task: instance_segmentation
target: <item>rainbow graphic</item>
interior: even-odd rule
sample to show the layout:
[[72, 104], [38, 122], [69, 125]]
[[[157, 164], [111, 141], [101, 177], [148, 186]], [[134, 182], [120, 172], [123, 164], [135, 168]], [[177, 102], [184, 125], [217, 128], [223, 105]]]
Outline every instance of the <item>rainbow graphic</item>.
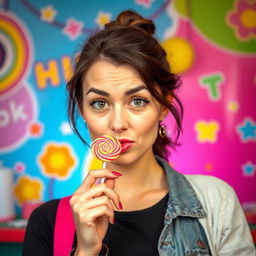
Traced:
[[11, 90], [18, 85], [20, 80], [22, 80], [28, 68], [30, 61], [31, 55], [28, 37], [26, 35], [24, 26], [22, 26], [22, 22], [8, 13], [0, 12], [0, 95], [1, 95]]

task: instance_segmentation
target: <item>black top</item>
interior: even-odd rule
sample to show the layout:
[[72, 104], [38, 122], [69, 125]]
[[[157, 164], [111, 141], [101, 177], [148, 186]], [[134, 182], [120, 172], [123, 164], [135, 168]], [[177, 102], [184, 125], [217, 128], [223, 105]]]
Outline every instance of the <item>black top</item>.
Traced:
[[[109, 256], [124, 256], [128, 255], [139, 256], [143, 255], [152, 256], [159, 255], [157, 250], [159, 237], [164, 225], [164, 217], [166, 210], [168, 198], [168, 194], [156, 204], [151, 207], [142, 210], [126, 212], [122, 211], [115, 212], [115, 225], [110, 224], [103, 242], [109, 247]], [[60, 200], [52, 200], [47, 202], [36, 209], [32, 213], [27, 226], [23, 248], [23, 256], [44, 256], [53, 255], [53, 239], [55, 219], [58, 204]], [[73, 245], [76, 246], [76, 237]]]

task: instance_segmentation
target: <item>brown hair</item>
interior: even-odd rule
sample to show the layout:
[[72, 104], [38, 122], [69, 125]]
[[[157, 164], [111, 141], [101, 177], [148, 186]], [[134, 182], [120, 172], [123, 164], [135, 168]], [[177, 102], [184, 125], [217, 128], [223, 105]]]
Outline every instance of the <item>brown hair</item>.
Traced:
[[105, 59], [117, 64], [127, 64], [133, 67], [139, 74], [154, 98], [171, 112], [176, 122], [176, 129], [173, 138], [161, 137], [159, 134], [153, 146], [153, 152], [162, 157], [167, 157], [167, 153], [166, 146], [175, 147], [178, 143], [178, 138], [182, 130], [182, 124], [183, 108], [181, 103], [175, 92], [180, 85], [179, 77], [171, 73], [165, 52], [153, 35], [155, 31], [155, 26], [152, 20], [146, 19], [141, 16], [133, 10], [127, 10], [119, 14], [116, 20], [105, 25], [105, 29], [95, 33], [89, 37], [84, 45], [76, 63], [73, 76], [66, 86], [69, 93], [68, 106], [68, 112], [71, 125], [75, 132], [83, 142], [87, 144], [80, 134], [76, 126], [77, 109], [82, 109], [83, 96], [82, 91], [82, 83], [84, 75], [92, 64], [99, 59]]

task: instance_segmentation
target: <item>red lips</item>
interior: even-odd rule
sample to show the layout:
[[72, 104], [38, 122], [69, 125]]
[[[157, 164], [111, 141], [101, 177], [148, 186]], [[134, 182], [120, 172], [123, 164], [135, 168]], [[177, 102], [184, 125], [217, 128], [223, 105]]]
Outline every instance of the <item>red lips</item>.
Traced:
[[129, 150], [129, 149], [132, 145], [133, 142], [135, 142], [127, 139], [119, 139], [120, 143], [121, 143], [122, 147], [121, 153], [124, 153]]

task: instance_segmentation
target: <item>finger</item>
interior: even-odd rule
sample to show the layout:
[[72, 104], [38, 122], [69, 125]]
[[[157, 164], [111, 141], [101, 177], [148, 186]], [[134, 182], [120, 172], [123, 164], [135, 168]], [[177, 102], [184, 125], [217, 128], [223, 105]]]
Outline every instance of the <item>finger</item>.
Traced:
[[86, 177], [80, 187], [78, 188], [74, 194], [81, 193], [86, 191], [91, 188], [91, 186], [95, 183], [97, 179], [104, 178], [106, 179], [109, 178], [115, 179], [121, 176], [121, 174], [117, 172], [111, 172], [110, 170], [106, 169], [101, 169], [97, 170], [93, 170], [89, 171], [88, 175]]
[[90, 209], [86, 209], [82, 211], [80, 211], [78, 215], [80, 223], [89, 225], [93, 225], [95, 222], [97, 218], [105, 216], [107, 217], [110, 223], [113, 223], [114, 215], [114, 211], [107, 206], [105, 205], [101, 205], [101, 206], [94, 208]]
[[73, 208], [73, 212], [78, 215], [81, 215], [81, 213], [85, 212], [91, 209], [99, 207], [106, 205], [109, 209], [114, 210], [113, 206], [111, 203], [111, 202], [107, 196], [103, 195], [103, 196], [91, 199], [87, 201], [78, 201], [74, 204]]
[[[100, 196], [102, 197], [98, 197], [85, 202], [78, 202], [74, 208], [77, 215], [83, 215], [83, 213], [89, 213], [90, 210], [93, 209], [100, 207], [104, 205], [108, 207], [110, 210], [114, 212], [114, 208], [113, 205], [107, 196]], [[108, 220], [112, 225], [113, 223], [113, 218], [108, 216]]]
[[[99, 197], [93, 198], [87, 201], [83, 198], [83, 200], [80, 199], [73, 203], [71, 206], [73, 210], [73, 212], [77, 212], [76, 213], [80, 210], [78, 209], [84, 210], [94, 208], [103, 205], [107, 205], [110, 209], [114, 211], [115, 206], [113, 202], [105, 195]], [[118, 207], [119, 211], [123, 207], [119, 205], [121, 204], [119, 201]]]
[[77, 202], [82, 202], [82, 203], [90, 200], [94, 198], [101, 197], [99, 196], [105, 195], [112, 201], [117, 209], [119, 209], [119, 200], [120, 202], [119, 196], [114, 190], [110, 188], [104, 183], [96, 185], [85, 193], [83, 193], [76, 195], [73, 196], [70, 201], [72, 206], [74, 204]]
[[88, 191], [87, 196], [92, 198], [97, 197], [102, 195], [106, 195], [114, 204], [117, 209], [119, 209], [119, 204], [120, 200], [119, 196], [113, 189], [108, 187], [107, 184], [104, 183], [96, 185], [92, 190]]
[[82, 207], [86, 209], [90, 209], [98, 207], [104, 205], [106, 205], [109, 209], [114, 210], [113, 206], [110, 201], [108, 197], [104, 195], [105, 196], [98, 197], [82, 203]]

